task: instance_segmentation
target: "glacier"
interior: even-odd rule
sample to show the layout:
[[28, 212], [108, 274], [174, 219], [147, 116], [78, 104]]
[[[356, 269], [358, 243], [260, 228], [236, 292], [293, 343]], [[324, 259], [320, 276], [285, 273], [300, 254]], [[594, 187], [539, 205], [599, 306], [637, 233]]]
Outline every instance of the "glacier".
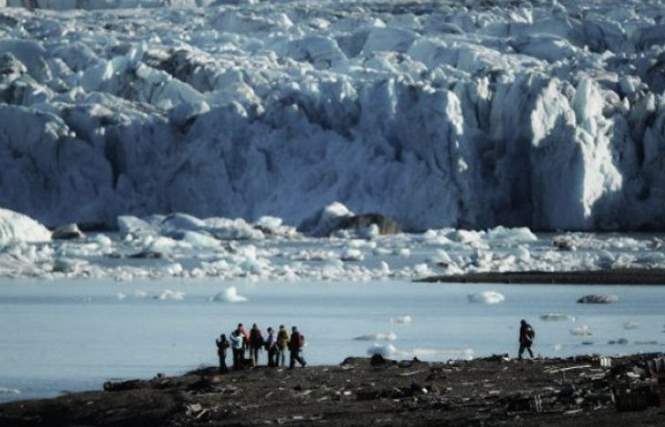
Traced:
[[[665, 230], [665, 27], [661, 22], [665, 0], [398, 1], [356, 1], [70, 0], [0, 0], [0, 206], [26, 214], [51, 228], [70, 223], [119, 227], [117, 217], [183, 212], [199, 218], [224, 217], [254, 222], [263, 217], [281, 218], [286, 226], [295, 226], [337, 200], [357, 213], [377, 212], [396, 219], [407, 232], [447, 227], [484, 229], [501, 226], [549, 230]], [[190, 230], [190, 239], [200, 239], [200, 230]]]

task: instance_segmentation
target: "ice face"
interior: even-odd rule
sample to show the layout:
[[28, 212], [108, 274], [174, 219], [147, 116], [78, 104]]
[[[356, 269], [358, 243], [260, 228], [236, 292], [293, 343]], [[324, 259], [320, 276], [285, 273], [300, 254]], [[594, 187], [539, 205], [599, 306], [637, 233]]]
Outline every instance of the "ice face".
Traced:
[[[665, 31], [655, 18], [665, 12], [663, 1], [608, 2], [597, 0], [490, 4], [478, 1], [440, 3], [304, 1], [273, 2], [192, 0], [7, 0], [2, 5], [44, 9], [37, 14], [14, 8], [3, 8], [0, 92], [0, 181], [13, 183], [1, 186], [0, 205], [27, 214], [52, 227], [73, 222], [114, 224], [119, 215], [183, 212], [200, 218], [221, 217], [254, 221], [266, 215], [282, 218], [287, 226], [296, 226], [337, 200], [356, 213], [377, 212], [395, 219], [408, 231], [455, 226], [486, 228], [501, 225], [553, 230], [663, 229], [665, 221], [662, 162], [665, 79], [660, 71]], [[312, 225], [312, 231], [325, 230], [325, 215]]]

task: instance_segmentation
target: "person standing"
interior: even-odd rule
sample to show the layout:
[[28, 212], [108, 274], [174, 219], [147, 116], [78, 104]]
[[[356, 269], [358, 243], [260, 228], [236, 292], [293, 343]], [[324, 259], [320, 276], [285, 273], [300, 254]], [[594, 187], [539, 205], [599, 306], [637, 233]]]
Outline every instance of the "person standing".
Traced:
[[244, 352], [244, 338], [239, 328], [231, 333], [230, 337], [231, 345], [233, 356], [233, 370], [239, 370], [243, 368]]
[[242, 338], [243, 352], [243, 361], [245, 358], [245, 353], [249, 351], [249, 335], [241, 322], [238, 325], [238, 330]]
[[306, 366], [306, 363], [302, 355], [302, 351], [304, 346], [304, 337], [298, 330], [296, 326], [293, 326], [291, 336], [289, 343], [290, 359], [290, 364], [289, 369], [294, 369], [296, 361], [301, 364], [302, 368]]
[[219, 359], [219, 372], [224, 373], [228, 372], [228, 369], [226, 363], [227, 350], [230, 346], [229, 342], [227, 339], [225, 334], [221, 334], [219, 339], [216, 340], [217, 351]]
[[278, 351], [277, 347], [277, 343], [273, 328], [269, 327], [267, 330], [268, 336], [265, 342], [265, 348], [268, 354], [268, 367], [277, 367], [277, 355]]
[[286, 360], [286, 353], [289, 343], [290, 338], [288, 333], [284, 325], [280, 325], [279, 330], [277, 336], [277, 358], [280, 366], [285, 368]]
[[523, 318], [520, 323], [521, 323], [519, 335], [519, 343], [518, 360], [519, 358], [521, 361], [525, 348], [533, 359], [534, 356], [531, 347], [535, 338], [535, 332], [531, 325], [526, 322]]
[[258, 363], [258, 358], [259, 352], [264, 343], [264, 340], [261, 332], [256, 323], [252, 326], [249, 337], [250, 353], [252, 363], [252, 367], [256, 367]]

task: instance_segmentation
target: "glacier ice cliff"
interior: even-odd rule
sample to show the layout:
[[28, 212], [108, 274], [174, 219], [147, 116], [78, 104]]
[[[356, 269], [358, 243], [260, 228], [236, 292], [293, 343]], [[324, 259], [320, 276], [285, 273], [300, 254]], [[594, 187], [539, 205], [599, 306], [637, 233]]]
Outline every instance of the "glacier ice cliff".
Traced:
[[528, 226], [534, 229], [606, 230], [665, 229], [665, 33], [663, 0], [399, 1], [210, 1], [0, 0], [0, 6], [26, 6], [30, 8], [0, 8], [0, 205], [54, 226], [70, 222], [115, 224], [117, 216], [183, 212], [199, 217], [239, 217], [252, 221], [269, 214], [295, 225], [336, 200], [355, 212], [379, 212], [398, 220], [407, 231], [446, 227]]

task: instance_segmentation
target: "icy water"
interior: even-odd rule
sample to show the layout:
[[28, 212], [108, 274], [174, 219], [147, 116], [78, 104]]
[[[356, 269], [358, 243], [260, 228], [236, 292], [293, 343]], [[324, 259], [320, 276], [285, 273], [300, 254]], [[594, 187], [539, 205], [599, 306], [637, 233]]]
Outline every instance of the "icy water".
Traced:
[[[261, 283], [206, 281], [176, 281], [115, 283], [91, 280], [59, 281], [13, 280], [0, 283], [0, 401], [52, 396], [62, 392], [100, 388], [105, 380], [153, 376], [157, 373], [177, 374], [200, 365], [216, 363], [214, 339], [221, 332], [229, 332], [239, 321], [249, 325], [255, 321], [263, 330], [270, 325], [298, 325], [307, 339], [306, 357], [311, 364], [338, 363], [347, 356], [363, 356], [374, 341], [353, 340], [360, 335], [394, 332], [397, 337], [392, 343], [398, 352], [394, 357], [417, 357], [427, 360], [474, 357], [498, 353], [515, 353], [517, 329], [520, 318], [527, 318], [537, 330], [535, 352], [549, 356], [589, 353], [614, 354], [665, 350], [665, 288], [643, 286], [581, 286], [449, 285], [402, 282], [332, 283], [325, 282], [295, 283]], [[576, 305], [577, 298], [588, 293], [611, 293], [621, 298], [616, 305]], [[503, 303], [489, 305], [469, 302], [467, 294], [493, 289], [506, 296]], [[239, 294], [249, 298], [245, 303], [214, 302], [211, 298], [230, 286], [236, 286]], [[539, 316], [552, 311], [575, 316], [575, 321], [542, 321]], [[587, 324], [592, 336], [574, 336], [570, 330]], [[390, 321], [408, 315], [411, 323], [401, 324]], [[629, 344], [613, 345], [607, 341], [625, 338]], [[179, 292], [185, 293], [181, 300], [172, 299]]]

